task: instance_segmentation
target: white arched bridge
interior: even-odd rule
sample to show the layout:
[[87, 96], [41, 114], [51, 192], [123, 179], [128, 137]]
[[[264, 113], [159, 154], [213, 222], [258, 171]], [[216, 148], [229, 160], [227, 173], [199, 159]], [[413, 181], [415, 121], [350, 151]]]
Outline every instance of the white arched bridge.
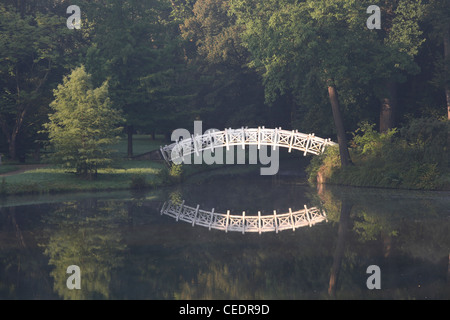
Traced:
[[246, 233], [244, 232], [277, 232], [290, 229], [294, 230], [301, 227], [312, 226], [316, 224], [327, 220], [326, 213], [320, 209], [316, 207], [309, 208], [305, 205], [303, 210], [293, 212], [290, 208], [288, 213], [280, 214], [273, 210], [273, 215], [261, 215], [261, 211], [257, 215], [248, 215], [244, 212], [240, 215], [231, 215], [229, 209], [226, 214], [214, 212], [214, 207], [211, 211], [201, 210], [199, 204], [195, 207], [186, 206], [183, 201], [180, 203], [175, 203], [168, 201], [163, 204], [161, 211], [161, 215], [165, 214], [176, 219], [176, 221], [183, 221], [192, 224], [192, 226], [198, 225], [212, 229], [222, 230], [226, 232], [231, 231]]
[[262, 145], [273, 147], [274, 150], [279, 147], [287, 148], [290, 153], [293, 150], [303, 151], [304, 155], [311, 154], [318, 155], [324, 152], [327, 146], [338, 145], [329, 139], [324, 139], [311, 134], [302, 133], [297, 130], [290, 131], [279, 128], [271, 129], [262, 127], [256, 128], [226, 129], [222, 131], [208, 130], [204, 135], [191, 135], [191, 137], [160, 148], [161, 153], [165, 161], [169, 164], [178, 162], [181, 163], [184, 157], [194, 154], [198, 155], [205, 150], [210, 150], [214, 151], [215, 148], [226, 147], [228, 151], [230, 146], [242, 146], [243, 150], [248, 145], [258, 146], [258, 150]]

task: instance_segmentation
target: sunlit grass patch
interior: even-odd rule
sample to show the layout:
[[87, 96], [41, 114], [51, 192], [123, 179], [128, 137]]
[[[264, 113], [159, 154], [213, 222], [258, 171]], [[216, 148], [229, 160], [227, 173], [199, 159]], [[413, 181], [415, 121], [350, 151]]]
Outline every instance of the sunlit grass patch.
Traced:
[[150, 161], [120, 161], [115, 167], [100, 169], [96, 179], [90, 180], [81, 178], [69, 170], [56, 166], [51, 166], [32, 170], [11, 176], [3, 177], [6, 185], [4, 193], [9, 194], [34, 193], [64, 192], [71, 191], [91, 191], [128, 189], [136, 176], [143, 176], [147, 180], [151, 182], [155, 182], [159, 173], [164, 166], [163, 164]]

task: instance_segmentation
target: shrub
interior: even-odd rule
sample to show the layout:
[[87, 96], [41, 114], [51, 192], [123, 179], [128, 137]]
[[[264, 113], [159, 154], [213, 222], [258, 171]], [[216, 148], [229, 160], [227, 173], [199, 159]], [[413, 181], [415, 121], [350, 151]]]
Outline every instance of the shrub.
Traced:
[[183, 177], [183, 169], [182, 165], [176, 165], [174, 164], [169, 167], [164, 167], [158, 174], [159, 178], [163, 184], [173, 184], [181, 182]]
[[133, 175], [131, 179], [130, 188], [136, 190], [147, 188], [149, 186], [144, 175]]
[[308, 169], [310, 182], [324, 182], [347, 185], [431, 190], [448, 188], [449, 180], [449, 122], [431, 119], [414, 119], [400, 130], [392, 129], [385, 133], [380, 133], [374, 130], [374, 125], [366, 122], [361, 123], [360, 128], [356, 130], [350, 143], [351, 147], [350, 152], [355, 166], [340, 168], [339, 155], [337, 148], [330, 148], [322, 155], [312, 160]]

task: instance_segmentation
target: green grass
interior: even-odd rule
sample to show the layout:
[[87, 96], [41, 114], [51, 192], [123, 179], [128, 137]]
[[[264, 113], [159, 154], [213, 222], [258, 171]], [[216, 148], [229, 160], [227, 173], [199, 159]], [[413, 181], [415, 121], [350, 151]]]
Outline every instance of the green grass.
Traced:
[[4, 164], [0, 165], [0, 174], [3, 174], [18, 170], [19, 168], [18, 166], [11, 164]]
[[133, 178], [139, 175], [144, 177], [149, 184], [158, 183], [158, 173], [165, 166], [161, 163], [150, 161], [128, 161], [122, 160], [120, 164], [113, 168], [108, 168], [99, 170], [97, 179], [91, 180], [86, 180], [55, 166], [51, 166], [33, 170], [23, 173], [2, 178], [2, 194], [8, 194], [46, 193], [61, 192], [119, 190], [129, 189]]
[[[183, 166], [182, 171], [173, 176], [165, 170], [165, 165], [162, 161], [140, 160], [127, 160], [127, 139], [123, 137], [115, 147], [117, 151], [116, 159], [110, 168], [100, 169], [96, 178], [92, 180], [87, 180], [54, 165], [0, 178], [0, 195], [47, 194], [51, 194], [67, 192], [85, 192], [114, 191], [163, 186], [179, 182], [183, 180], [195, 183], [210, 179], [222, 174], [240, 174], [256, 170], [255, 166], [239, 165], [234, 166], [218, 165], [197, 165]], [[162, 140], [152, 140], [151, 136], [141, 135], [135, 135], [133, 142], [134, 154], [136, 155], [159, 149], [160, 145], [166, 145]], [[11, 171], [14, 165], [10, 165]]]

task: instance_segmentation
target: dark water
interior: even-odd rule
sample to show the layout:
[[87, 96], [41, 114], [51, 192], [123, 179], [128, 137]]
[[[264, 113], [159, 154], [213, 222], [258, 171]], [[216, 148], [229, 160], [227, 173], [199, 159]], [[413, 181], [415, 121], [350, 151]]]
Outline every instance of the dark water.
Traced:
[[[0, 211], [0, 299], [310, 299], [450, 299], [450, 194], [446, 192], [419, 192], [346, 188], [328, 188], [320, 191], [287, 177], [225, 176], [209, 180], [145, 193], [120, 192], [84, 195], [80, 194], [12, 199], [5, 200]], [[167, 199], [183, 199], [187, 204], [209, 210], [256, 213], [288, 212], [289, 208], [302, 209], [304, 205], [320, 205], [327, 212], [328, 221], [314, 226], [274, 233], [246, 234], [214, 230], [179, 222], [158, 212]], [[81, 289], [68, 290], [66, 283], [69, 276], [66, 272], [69, 265], [78, 265], [81, 271]], [[371, 275], [366, 272], [370, 265], [379, 266], [381, 289], [368, 289], [366, 282]]]

